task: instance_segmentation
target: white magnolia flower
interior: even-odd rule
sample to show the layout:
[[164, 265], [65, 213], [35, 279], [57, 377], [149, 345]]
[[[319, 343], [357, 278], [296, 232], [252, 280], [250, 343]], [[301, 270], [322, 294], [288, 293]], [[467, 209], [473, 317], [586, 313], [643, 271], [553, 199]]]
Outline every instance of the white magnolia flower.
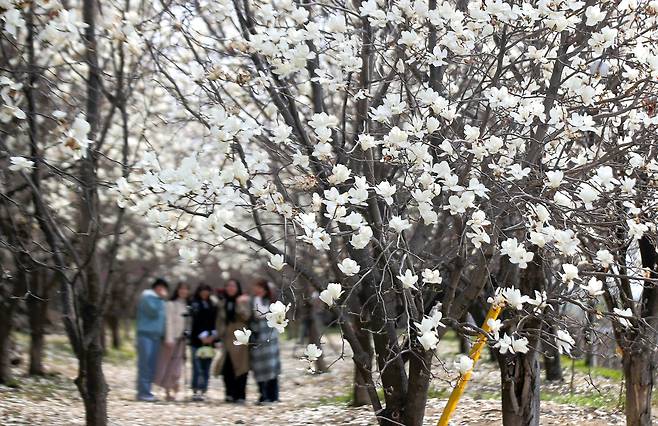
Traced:
[[235, 330], [234, 333], [235, 340], [234, 343], [236, 345], [248, 345], [250, 337], [252, 333], [251, 329], [244, 328], [241, 330]]
[[413, 273], [410, 269], [406, 269], [404, 273], [397, 276], [397, 277], [402, 283], [404, 288], [408, 288], [410, 289], [417, 290], [416, 286], [415, 285], [418, 280], [418, 276], [413, 274]]
[[631, 325], [630, 320], [629, 322], [627, 318], [633, 318], [633, 314], [631, 309], [627, 308], [623, 310], [618, 308], [614, 308], [613, 311], [617, 316], [617, 319], [622, 326], [626, 327], [630, 327]]
[[412, 226], [410, 222], [408, 220], [404, 219], [399, 216], [392, 216], [390, 220], [389, 221], [389, 227], [398, 233], [402, 233], [403, 231], [408, 229]]
[[523, 304], [528, 302], [529, 298], [525, 295], [522, 295], [520, 290], [512, 287], [507, 287], [502, 292], [502, 296], [504, 299], [506, 304], [511, 307], [517, 310], [523, 310]]
[[346, 181], [350, 178], [351, 174], [351, 170], [342, 164], [337, 164], [339, 165], [334, 166], [332, 170], [332, 175], [328, 176], [328, 181], [332, 184], [337, 185], [342, 183]]
[[320, 358], [323, 352], [319, 347], [314, 344], [308, 344], [304, 352], [304, 356], [311, 362], [315, 361]]
[[602, 290], [603, 282], [594, 277], [593, 277], [588, 281], [587, 285], [581, 285], [580, 287], [588, 292], [587, 293], [591, 296], [594, 297], [601, 295], [605, 292]]
[[347, 276], [352, 276], [356, 274], [360, 271], [360, 267], [357, 262], [349, 258], [345, 258], [342, 262], [338, 264], [338, 268]]
[[550, 188], [558, 188], [560, 185], [564, 177], [564, 173], [562, 171], [558, 170], [556, 171], [547, 171], [546, 174], [547, 180], [546, 185]]
[[579, 279], [579, 274], [577, 266], [572, 264], [562, 264], [562, 268], [564, 272], [562, 275], [563, 282], [567, 283], [572, 286], [574, 280]]
[[503, 325], [501, 320], [497, 319], [489, 318], [486, 324], [489, 329], [491, 334], [493, 335], [496, 340], [499, 338], [499, 332]]
[[268, 266], [277, 271], [281, 271], [284, 267], [287, 264], [284, 262], [284, 258], [283, 255], [279, 254], [274, 254], [270, 257], [270, 261], [268, 262]]
[[26, 172], [34, 168], [34, 162], [24, 157], [20, 156], [14, 156], [10, 158], [10, 163], [9, 170], [16, 172]]
[[516, 238], [511, 238], [506, 240], [501, 243], [501, 254], [509, 256], [511, 263], [519, 265], [519, 268], [527, 268], [527, 262], [531, 262], [534, 257], [534, 253], [526, 251], [523, 245], [518, 243]]
[[379, 184], [375, 186], [375, 192], [384, 199], [387, 204], [390, 205], [393, 203], [393, 196], [396, 192], [396, 185], [391, 185], [388, 181], [384, 181], [379, 183]]
[[575, 341], [566, 330], [557, 330], [556, 337], [556, 345], [559, 353], [561, 354], [565, 353], [570, 355], [570, 351], [575, 344]]
[[198, 250], [193, 247], [183, 246], [179, 248], [179, 254], [183, 261], [190, 264], [194, 264], [198, 263]]
[[425, 350], [435, 350], [439, 341], [438, 337], [435, 332], [431, 331], [422, 333], [418, 336], [418, 340]]
[[442, 280], [441, 274], [439, 270], [424, 269], [422, 273], [422, 279], [424, 283], [441, 284]]
[[273, 328], [279, 333], [283, 333], [285, 328], [288, 323], [288, 319], [286, 319], [286, 315], [291, 305], [284, 305], [280, 300], [270, 305], [269, 312], [265, 315], [267, 322], [268, 327]]
[[527, 346], [529, 342], [527, 338], [524, 337], [516, 339], [508, 334], [504, 334], [497, 342], [494, 346], [494, 348], [498, 348], [500, 353], [503, 354], [509, 352], [513, 354], [518, 353], [526, 353], [529, 351]]
[[454, 367], [461, 375], [465, 374], [473, 368], [474, 362], [471, 358], [465, 355], [460, 355], [458, 359], [453, 363]]
[[596, 260], [605, 268], [609, 268], [612, 263], [614, 263], [614, 256], [608, 250], [604, 249], [602, 250], [598, 250], [596, 254]]
[[373, 231], [369, 226], [365, 226], [360, 229], [358, 233], [352, 235], [350, 240], [350, 244], [356, 249], [361, 249], [365, 248], [372, 238], [373, 236]]
[[319, 299], [325, 303], [329, 306], [333, 306], [337, 299], [338, 300], [343, 293], [341, 284], [337, 283], [329, 283], [326, 289], [320, 292]]

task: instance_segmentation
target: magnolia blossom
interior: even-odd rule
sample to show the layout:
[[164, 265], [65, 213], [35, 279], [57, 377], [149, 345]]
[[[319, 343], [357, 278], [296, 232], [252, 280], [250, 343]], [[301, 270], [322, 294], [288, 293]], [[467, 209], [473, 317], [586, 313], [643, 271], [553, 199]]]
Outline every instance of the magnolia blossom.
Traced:
[[190, 264], [194, 264], [198, 263], [198, 257], [199, 253], [197, 248], [188, 246], [184, 246], [179, 248], [179, 254], [182, 260]]
[[631, 309], [629, 308], [623, 309], [623, 310], [619, 308], [613, 308], [613, 312], [617, 315], [617, 320], [622, 326], [626, 327], [630, 327], [631, 325], [630, 321], [628, 321], [628, 318], [633, 318], [633, 313]]
[[24, 157], [19, 156], [10, 157], [10, 163], [9, 170], [16, 172], [26, 172], [34, 168], [34, 162]]
[[527, 268], [527, 262], [531, 262], [534, 257], [534, 253], [526, 251], [522, 244], [518, 243], [516, 238], [511, 238], [506, 240], [501, 243], [501, 254], [509, 256], [511, 263], [520, 265], [519, 268]]
[[460, 355], [457, 360], [453, 362], [454, 367], [461, 375], [465, 374], [473, 369], [474, 363], [473, 359], [465, 355]]
[[579, 275], [578, 266], [571, 264], [562, 264], [562, 268], [564, 272], [562, 275], [562, 281], [568, 284], [570, 289], [573, 285], [573, 281], [579, 279]]
[[336, 301], [340, 298], [343, 293], [341, 284], [337, 283], [329, 283], [326, 289], [321, 291], [319, 295], [320, 300], [329, 306], [333, 306]]
[[375, 192], [384, 199], [387, 204], [390, 205], [393, 203], [393, 196], [396, 192], [396, 185], [391, 185], [388, 181], [384, 181], [375, 186]]
[[497, 319], [489, 318], [486, 323], [486, 325], [496, 340], [499, 338], [499, 332], [503, 325], [501, 320]]
[[337, 265], [341, 272], [347, 276], [351, 276], [355, 275], [360, 271], [360, 267], [357, 262], [349, 258], [347, 258]]
[[277, 271], [281, 271], [284, 267], [287, 264], [284, 262], [284, 258], [283, 255], [279, 254], [275, 254], [270, 257], [270, 261], [268, 262], [268, 266], [273, 269]]
[[555, 342], [558, 350], [560, 354], [564, 353], [569, 354], [571, 350], [575, 344], [575, 340], [571, 336], [566, 330], [557, 330]]
[[365, 226], [360, 229], [358, 233], [353, 234], [350, 240], [350, 243], [354, 248], [359, 250], [365, 248], [373, 237], [373, 230], [369, 226]]
[[593, 276], [587, 283], [588, 284], [579, 286], [586, 291], [590, 296], [595, 297], [600, 295], [604, 293], [602, 289], [604, 283]]
[[351, 174], [351, 170], [344, 165], [339, 164], [334, 167], [332, 171], [332, 175], [329, 176], [328, 181], [335, 185], [340, 184], [346, 181], [350, 178]]
[[596, 254], [596, 261], [600, 264], [605, 268], [609, 268], [612, 263], [613, 265], [614, 261], [614, 257], [608, 250], [604, 249], [602, 250], [598, 250]]
[[422, 279], [424, 283], [429, 284], [441, 284], [442, 280], [441, 274], [439, 270], [424, 269], [422, 273]]
[[500, 354], [505, 354], [509, 351], [511, 354], [520, 353], [527, 353], [529, 349], [527, 345], [529, 342], [527, 338], [523, 337], [519, 338], [515, 338], [507, 334], [503, 334], [501, 338], [496, 342], [493, 347], [499, 349]]
[[268, 327], [273, 328], [279, 333], [283, 333], [285, 328], [289, 321], [286, 317], [286, 315], [291, 305], [284, 305], [280, 300], [270, 305], [269, 312], [265, 315], [267, 322]]
[[513, 308], [517, 310], [522, 310], [524, 303], [528, 302], [528, 296], [522, 295], [519, 289], [508, 287], [510, 288], [505, 288], [502, 292], [502, 296], [504, 299], [506, 304]]
[[440, 326], [442, 327], [446, 326], [441, 321], [442, 317], [442, 313], [437, 309], [431, 317], [425, 316], [421, 322], [422, 323], [414, 323], [418, 331], [418, 340], [425, 350], [436, 349], [439, 340], [435, 329]]
[[235, 340], [234, 343], [236, 345], [247, 345], [249, 342], [250, 337], [252, 333], [251, 329], [244, 328], [241, 330], [235, 330], [234, 333]]
[[412, 270], [407, 269], [404, 273], [397, 276], [397, 277], [402, 283], [404, 288], [412, 289], [414, 290], [418, 290], [415, 285], [418, 280], [418, 276], [413, 274]]
[[392, 216], [390, 220], [389, 221], [389, 227], [398, 233], [402, 233], [405, 230], [409, 229], [412, 226], [407, 219], [403, 219], [399, 216]]
[[318, 360], [321, 356], [323, 352], [319, 347], [314, 344], [308, 344], [304, 352], [304, 356], [306, 357], [308, 361], [312, 362]]

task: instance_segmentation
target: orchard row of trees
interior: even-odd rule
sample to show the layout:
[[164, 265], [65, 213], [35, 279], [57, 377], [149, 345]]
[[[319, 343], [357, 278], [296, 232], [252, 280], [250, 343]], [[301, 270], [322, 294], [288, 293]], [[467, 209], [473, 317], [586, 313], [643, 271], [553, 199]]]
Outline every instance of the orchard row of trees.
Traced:
[[[106, 2], [100, 0], [7, 2], [2, 7], [2, 216], [3, 295], [11, 281], [22, 294], [31, 294], [30, 277], [43, 267], [57, 284], [64, 324], [79, 363], [78, 385], [90, 425], [107, 422], [101, 329], [124, 265], [178, 254], [181, 272], [217, 256], [254, 267], [267, 262], [274, 279], [282, 284], [289, 315], [315, 292], [332, 313], [353, 353], [357, 381], [381, 424], [422, 425], [432, 366], [443, 362], [434, 351], [449, 326], [470, 337], [482, 330], [463, 319], [470, 314], [480, 326], [491, 305], [504, 306], [503, 318], [491, 322], [490, 341], [500, 364], [504, 424], [539, 425], [539, 357], [584, 353], [599, 337], [595, 331], [576, 343], [573, 330], [596, 330], [597, 324], [610, 323], [621, 354], [626, 386], [626, 412], [628, 425], [651, 425], [651, 396], [656, 364], [658, 305], [656, 242], [656, 107], [658, 70], [656, 36], [658, 5], [655, 1], [488, 1], [386, 0], [313, 2], [285, 0]], [[278, 311], [271, 314], [273, 327], [285, 328], [287, 317]]]

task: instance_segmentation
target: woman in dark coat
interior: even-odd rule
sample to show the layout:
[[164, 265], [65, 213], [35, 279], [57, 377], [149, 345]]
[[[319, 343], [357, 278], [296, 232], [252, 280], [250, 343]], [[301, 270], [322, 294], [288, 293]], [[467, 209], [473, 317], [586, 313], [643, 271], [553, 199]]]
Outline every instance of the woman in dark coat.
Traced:
[[260, 394], [259, 403], [270, 403], [279, 401], [279, 392], [278, 377], [281, 371], [281, 365], [279, 355], [278, 332], [268, 326], [265, 316], [269, 309], [270, 304], [274, 302], [271, 290], [266, 280], [258, 280], [253, 285], [253, 319], [251, 323], [252, 339], [250, 346], [250, 365], [258, 385]]
[[217, 333], [215, 328], [217, 312], [217, 308], [211, 297], [212, 289], [208, 284], [201, 283], [197, 288], [192, 302], [190, 305], [190, 311], [192, 322], [190, 337], [190, 343], [192, 350], [192, 364], [193, 368], [192, 381], [192, 388], [194, 393], [193, 400], [200, 401], [204, 399], [208, 386], [209, 374], [214, 352], [213, 345], [217, 337]]
[[239, 281], [231, 279], [226, 284], [223, 298], [218, 302], [218, 309], [216, 329], [223, 346], [223, 352], [219, 361], [215, 366], [214, 372], [215, 376], [222, 374], [224, 382], [226, 395], [224, 399], [228, 402], [244, 403], [246, 398], [246, 386], [249, 369], [249, 350], [247, 346], [234, 344], [235, 338], [234, 331], [249, 327], [249, 321], [251, 317], [251, 306], [249, 296], [242, 294], [242, 289]]

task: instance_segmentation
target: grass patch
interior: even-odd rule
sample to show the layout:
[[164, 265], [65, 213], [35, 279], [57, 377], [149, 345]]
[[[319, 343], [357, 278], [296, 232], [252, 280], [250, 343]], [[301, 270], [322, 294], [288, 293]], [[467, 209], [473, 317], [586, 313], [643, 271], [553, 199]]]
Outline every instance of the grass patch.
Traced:
[[136, 359], [136, 351], [133, 345], [124, 344], [119, 349], [109, 348], [106, 353], [103, 361], [114, 364], [121, 364]]
[[603, 394], [595, 391], [586, 394], [580, 393], [569, 394], [568, 392], [564, 393], [560, 393], [541, 391], [541, 401], [550, 401], [562, 404], [566, 404], [594, 408], [602, 408], [610, 410], [615, 410], [619, 408], [618, 403], [618, 395], [614, 394]]
[[[621, 381], [623, 378], [623, 372], [617, 369], [602, 367], [592, 367], [587, 365], [584, 360], [575, 360], [574, 367], [577, 372], [589, 375], [596, 377], [601, 377], [618, 381]], [[566, 356], [562, 356], [562, 364], [568, 368], [570, 368], [572, 361], [572, 359]]]
[[348, 393], [329, 397], [321, 397], [318, 401], [318, 405], [342, 405], [346, 406], [351, 405], [352, 401], [352, 393]]

